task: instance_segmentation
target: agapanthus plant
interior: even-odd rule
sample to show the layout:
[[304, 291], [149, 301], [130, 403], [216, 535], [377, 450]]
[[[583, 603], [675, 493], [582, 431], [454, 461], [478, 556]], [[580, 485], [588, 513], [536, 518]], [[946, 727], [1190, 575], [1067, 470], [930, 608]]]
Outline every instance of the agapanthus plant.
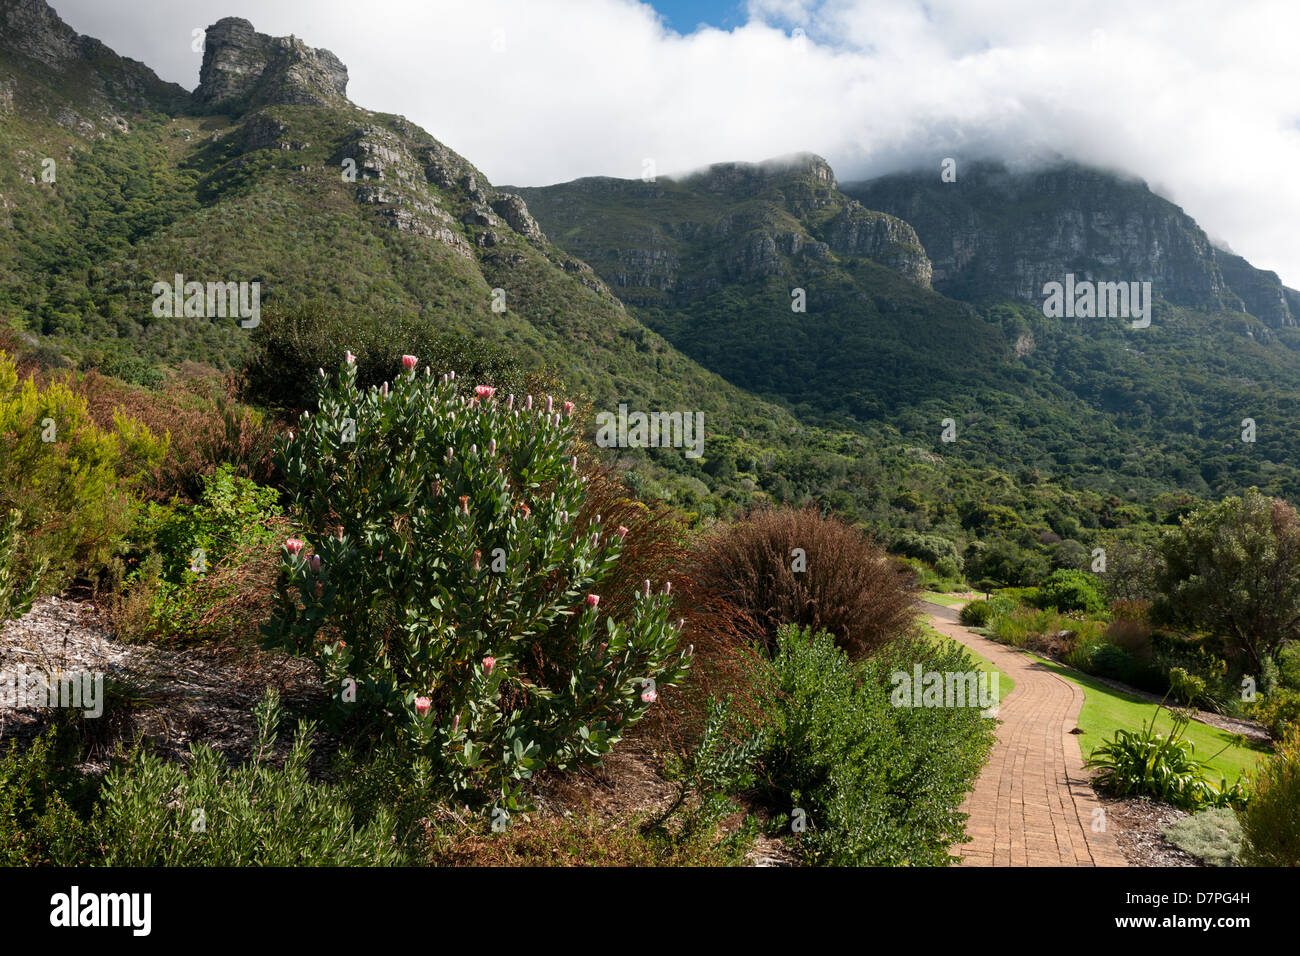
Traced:
[[552, 399], [501, 397], [484, 384], [462, 394], [452, 374], [435, 379], [409, 355], [391, 386], [358, 390], [350, 361], [324, 387], [319, 406], [286, 441], [276, 459], [293, 500], [298, 531], [284, 546], [277, 608], [264, 630], [270, 643], [313, 658], [340, 706], [374, 721], [409, 747], [417, 775], [466, 803], [518, 805], [521, 781], [540, 768], [598, 759], [656, 702], [655, 688], [679, 681], [687, 669], [666, 591], [645, 590], [621, 618], [601, 609], [599, 588], [618, 562], [626, 530], [602, 529], [598, 520], [579, 528], [586, 483], [578, 468], [572, 406], [554, 413]]

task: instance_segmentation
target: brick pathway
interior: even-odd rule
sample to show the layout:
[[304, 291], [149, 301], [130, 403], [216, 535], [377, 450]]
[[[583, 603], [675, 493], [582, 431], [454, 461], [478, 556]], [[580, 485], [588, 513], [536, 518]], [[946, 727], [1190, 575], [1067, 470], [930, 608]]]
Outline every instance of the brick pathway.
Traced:
[[1013, 691], [1001, 700], [997, 741], [988, 763], [964, 805], [970, 842], [953, 848], [965, 866], [1127, 866], [1113, 834], [1093, 831], [1094, 811], [1100, 807], [1090, 784], [1074, 729], [1083, 700], [1083, 690], [1046, 669], [1032, 657], [975, 634], [949, 619], [950, 610], [928, 606], [934, 628], [970, 648], [1016, 681]]

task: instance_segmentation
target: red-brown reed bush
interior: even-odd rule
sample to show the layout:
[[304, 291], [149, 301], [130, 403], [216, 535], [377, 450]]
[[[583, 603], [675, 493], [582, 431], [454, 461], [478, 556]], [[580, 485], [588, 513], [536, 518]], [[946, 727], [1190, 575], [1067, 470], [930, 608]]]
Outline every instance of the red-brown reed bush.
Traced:
[[732, 604], [755, 621], [754, 638], [774, 649], [778, 627], [787, 622], [829, 632], [852, 658], [864, 657], [915, 628], [916, 594], [911, 574], [901, 569], [868, 537], [835, 517], [822, 515], [815, 508], [797, 509], [783, 507], [757, 510], [733, 523], [719, 525], [705, 533], [692, 554], [687, 571], [699, 586]]

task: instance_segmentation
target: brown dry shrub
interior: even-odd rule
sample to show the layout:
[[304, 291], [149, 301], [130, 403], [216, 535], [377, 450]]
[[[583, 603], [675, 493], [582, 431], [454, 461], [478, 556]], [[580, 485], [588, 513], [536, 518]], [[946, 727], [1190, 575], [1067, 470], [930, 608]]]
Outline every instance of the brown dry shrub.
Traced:
[[[200, 644], [240, 652], [255, 652], [260, 646], [259, 625], [269, 618], [275, 594], [274, 586], [280, 572], [280, 556], [278, 546], [246, 545], [231, 552], [205, 576], [184, 587], [183, 597], [186, 613], [159, 613], [155, 605], [161, 586], [157, 567], [149, 568], [128, 588], [123, 587], [124, 568], [103, 584], [97, 599], [118, 638], [128, 642], [144, 642], [174, 648], [192, 647]], [[276, 518], [269, 523], [283, 536], [289, 533], [288, 521]]]
[[1151, 663], [1153, 651], [1151, 638], [1152, 628], [1145, 621], [1122, 618], [1117, 618], [1108, 625], [1105, 631], [1105, 641], [1127, 652], [1141, 664]]
[[119, 409], [148, 427], [153, 434], [170, 438], [166, 458], [141, 484], [137, 491], [143, 498], [164, 501], [176, 496], [194, 502], [202, 493], [202, 477], [213, 474], [223, 461], [233, 465], [238, 475], [267, 485], [273, 472], [272, 457], [278, 430], [276, 422], [236, 400], [237, 384], [232, 377], [208, 376], [174, 380], [157, 391], [125, 383], [94, 371], [80, 373], [58, 370], [38, 372], [38, 378], [61, 381], [86, 400], [91, 416], [101, 426], [111, 424], [114, 412]]
[[[872, 540], [837, 518], [820, 514], [815, 508], [783, 508], [755, 510], [734, 523], [718, 525], [703, 536], [691, 555], [688, 572], [699, 587], [738, 608], [753, 621], [752, 637], [774, 650], [778, 628], [786, 622], [829, 632], [852, 658], [864, 657], [915, 629], [916, 592], [910, 573], [901, 570]], [[806, 557], [806, 571], [793, 571], [795, 549], [801, 549]]]

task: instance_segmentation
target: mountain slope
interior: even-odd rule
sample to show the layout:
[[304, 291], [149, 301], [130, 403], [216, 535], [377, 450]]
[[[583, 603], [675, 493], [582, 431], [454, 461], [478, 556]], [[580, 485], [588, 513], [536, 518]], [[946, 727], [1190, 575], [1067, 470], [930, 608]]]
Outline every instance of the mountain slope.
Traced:
[[[802, 417], [881, 436], [895, 430], [907, 440], [963, 462], [1011, 470], [1025, 466], [1129, 498], [1150, 497], [1176, 487], [1204, 494], [1255, 483], [1292, 494], [1300, 490], [1300, 456], [1286, 437], [1300, 428], [1300, 348], [1287, 291], [1273, 276], [1214, 248], [1193, 220], [1138, 182], [1070, 165], [1041, 174], [1012, 174], [997, 166], [975, 166], [954, 185], [917, 173], [838, 189], [828, 166], [813, 156], [746, 169], [730, 163], [693, 176], [654, 184], [600, 179], [519, 190], [555, 242], [588, 260], [645, 321], [693, 358], [745, 388], [787, 403]], [[1041, 310], [1043, 284], [1073, 271], [1080, 279], [1153, 281], [1157, 317], [1146, 330], [1115, 319], [1047, 319]], [[934, 292], [915, 270], [909, 277], [835, 238], [833, 227], [846, 208], [891, 224], [894, 234], [920, 237]], [[1257, 419], [1257, 441], [1240, 441], [1245, 417]], [[790, 311], [794, 289], [807, 293], [808, 313]], [[956, 443], [940, 441], [945, 418], [956, 426]]]

